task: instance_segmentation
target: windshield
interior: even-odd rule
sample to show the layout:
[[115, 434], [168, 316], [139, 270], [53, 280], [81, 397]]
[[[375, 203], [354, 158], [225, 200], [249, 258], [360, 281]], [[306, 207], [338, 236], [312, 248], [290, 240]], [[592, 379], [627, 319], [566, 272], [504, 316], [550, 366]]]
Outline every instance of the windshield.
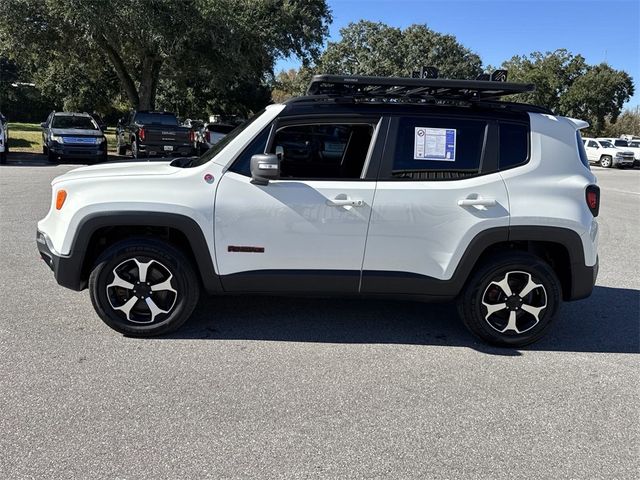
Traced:
[[202, 165], [206, 163], [212, 159], [234, 139], [239, 135], [250, 125], [257, 119], [260, 117], [265, 110], [263, 109], [252, 117], [251, 119], [237, 127], [215, 144], [206, 152], [187, 166], [194, 167]]
[[156, 125], [177, 126], [180, 124], [174, 114], [156, 113], [137, 113], [135, 117], [135, 122], [144, 125]]
[[82, 116], [72, 116], [54, 115], [51, 126], [52, 128], [67, 129], [78, 129], [97, 130], [98, 128], [94, 121], [91, 118]]
[[605, 141], [601, 140], [600, 142], [599, 140], [600, 145], [605, 148], [614, 148], [614, 146], [611, 142], [607, 141]]

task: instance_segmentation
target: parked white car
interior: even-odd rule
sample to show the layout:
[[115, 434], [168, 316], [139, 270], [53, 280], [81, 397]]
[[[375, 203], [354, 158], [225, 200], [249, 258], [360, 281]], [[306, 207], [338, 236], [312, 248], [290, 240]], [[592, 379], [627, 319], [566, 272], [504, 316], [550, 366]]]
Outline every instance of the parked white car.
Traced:
[[50, 211], [38, 224], [37, 247], [59, 284], [74, 290], [88, 289], [96, 312], [108, 326], [129, 336], [153, 336], [177, 329], [190, 317], [201, 291], [214, 295], [255, 294], [387, 297], [432, 301], [455, 300], [464, 323], [478, 337], [493, 344], [514, 347], [531, 343], [545, 335], [562, 301], [578, 300], [590, 296], [598, 273], [598, 217], [600, 194], [595, 175], [590, 171], [579, 132], [588, 123], [558, 116], [546, 109], [532, 105], [495, 101], [500, 96], [531, 91], [534, 85], [489, 81], [319, 75], [313, 78], [307, 96], [272, 105], [223, 138], [201, 157], [162, 162], [107, 164], [76, 169], [54, 179]]
[[584, 146], [590, 163], [595, 163], [605, 168], [609, 168], [614, 166], [621, 168], [632, 167], [634, 163], [634, 154], [629, 150], [618, 148], [609, 139], [595, 138], [583, 138]]
[[634, 139], [630, 138], [628, 139], [622, 138], [607, 138], [604, 140], [609, 140], [615, 146], [624, 150], [633, 152], [634, 156], [634, 165], [640, 164], [640, 139]]

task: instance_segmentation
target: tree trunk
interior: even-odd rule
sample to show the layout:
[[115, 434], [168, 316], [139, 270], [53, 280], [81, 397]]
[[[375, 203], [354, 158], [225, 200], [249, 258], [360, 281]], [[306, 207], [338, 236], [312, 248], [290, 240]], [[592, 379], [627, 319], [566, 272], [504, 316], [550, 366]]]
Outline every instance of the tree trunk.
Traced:
[[139, 97], [138, 106], [138, 110], [153, 110], [155, 107], [155, 103], [158, 79], [162, 61], [155, 56], [144, 57], [141, 75], [141, 79], [138, 93]]
[[125, 66], [124, 62], [117, 51], [111, 46], [106, 38], [102, 37], [96, 39], [99, 46], [106, 54], [114, 68], [117, 76], [122, 86], [123, 87], [132, 106], [135, 106], [139, 104], [139, 95], [134, 83]]

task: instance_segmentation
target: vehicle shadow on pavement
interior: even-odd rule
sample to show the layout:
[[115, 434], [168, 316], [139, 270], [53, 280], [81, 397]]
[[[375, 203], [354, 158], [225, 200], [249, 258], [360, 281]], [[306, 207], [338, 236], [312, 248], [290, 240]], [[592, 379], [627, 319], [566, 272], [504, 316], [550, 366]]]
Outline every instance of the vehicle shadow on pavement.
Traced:
[[[178, 332], [160, 338], [190, 339], [247, 340], [340, 343], [434, 345], [467, 347], [493, 355], [520, 355], [520, 349], [496, 348], [486, 345], [467, 332], [452, 304], [429, 304], [413, 302], [361, 299], [302, 298], [229, 296], [203, 298], [190, 320]], [[640, 348], [640, 291], [620, 288], [596, 287], [590, 299], [563, 305], [554, 327], [542, 340], [521, 350], [632, 353], [638, 353]]]

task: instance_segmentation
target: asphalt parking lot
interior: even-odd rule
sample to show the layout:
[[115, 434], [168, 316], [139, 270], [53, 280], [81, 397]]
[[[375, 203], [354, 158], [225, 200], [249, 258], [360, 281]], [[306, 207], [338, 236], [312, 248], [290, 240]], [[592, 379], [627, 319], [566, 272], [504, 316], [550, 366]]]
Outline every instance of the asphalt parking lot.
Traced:
[[49, 270], [39, 258], [35, 246], [36, 221], [45, 215], [50, 201], [50, 180], [72, 166], [47, 166], [30, 159], [0, 167], [0, 478], [590, 478], [639, 478], [639, 431], [640, 251], [640, 170], [595, 169], [602, 189], [600, 275], [592, 298], [562, 306], [558, 322], [547, 338], [524, 350], [493, 349], [480, 343], [467, 333], [451, 307], [384, 301], [264, 298], [223, 298], [203, 300], [189, 323], [173, 336], [150, 340], [124, 338], [106, 327], [93, 312], [87, 292], [72, 292], [57, 286]]

